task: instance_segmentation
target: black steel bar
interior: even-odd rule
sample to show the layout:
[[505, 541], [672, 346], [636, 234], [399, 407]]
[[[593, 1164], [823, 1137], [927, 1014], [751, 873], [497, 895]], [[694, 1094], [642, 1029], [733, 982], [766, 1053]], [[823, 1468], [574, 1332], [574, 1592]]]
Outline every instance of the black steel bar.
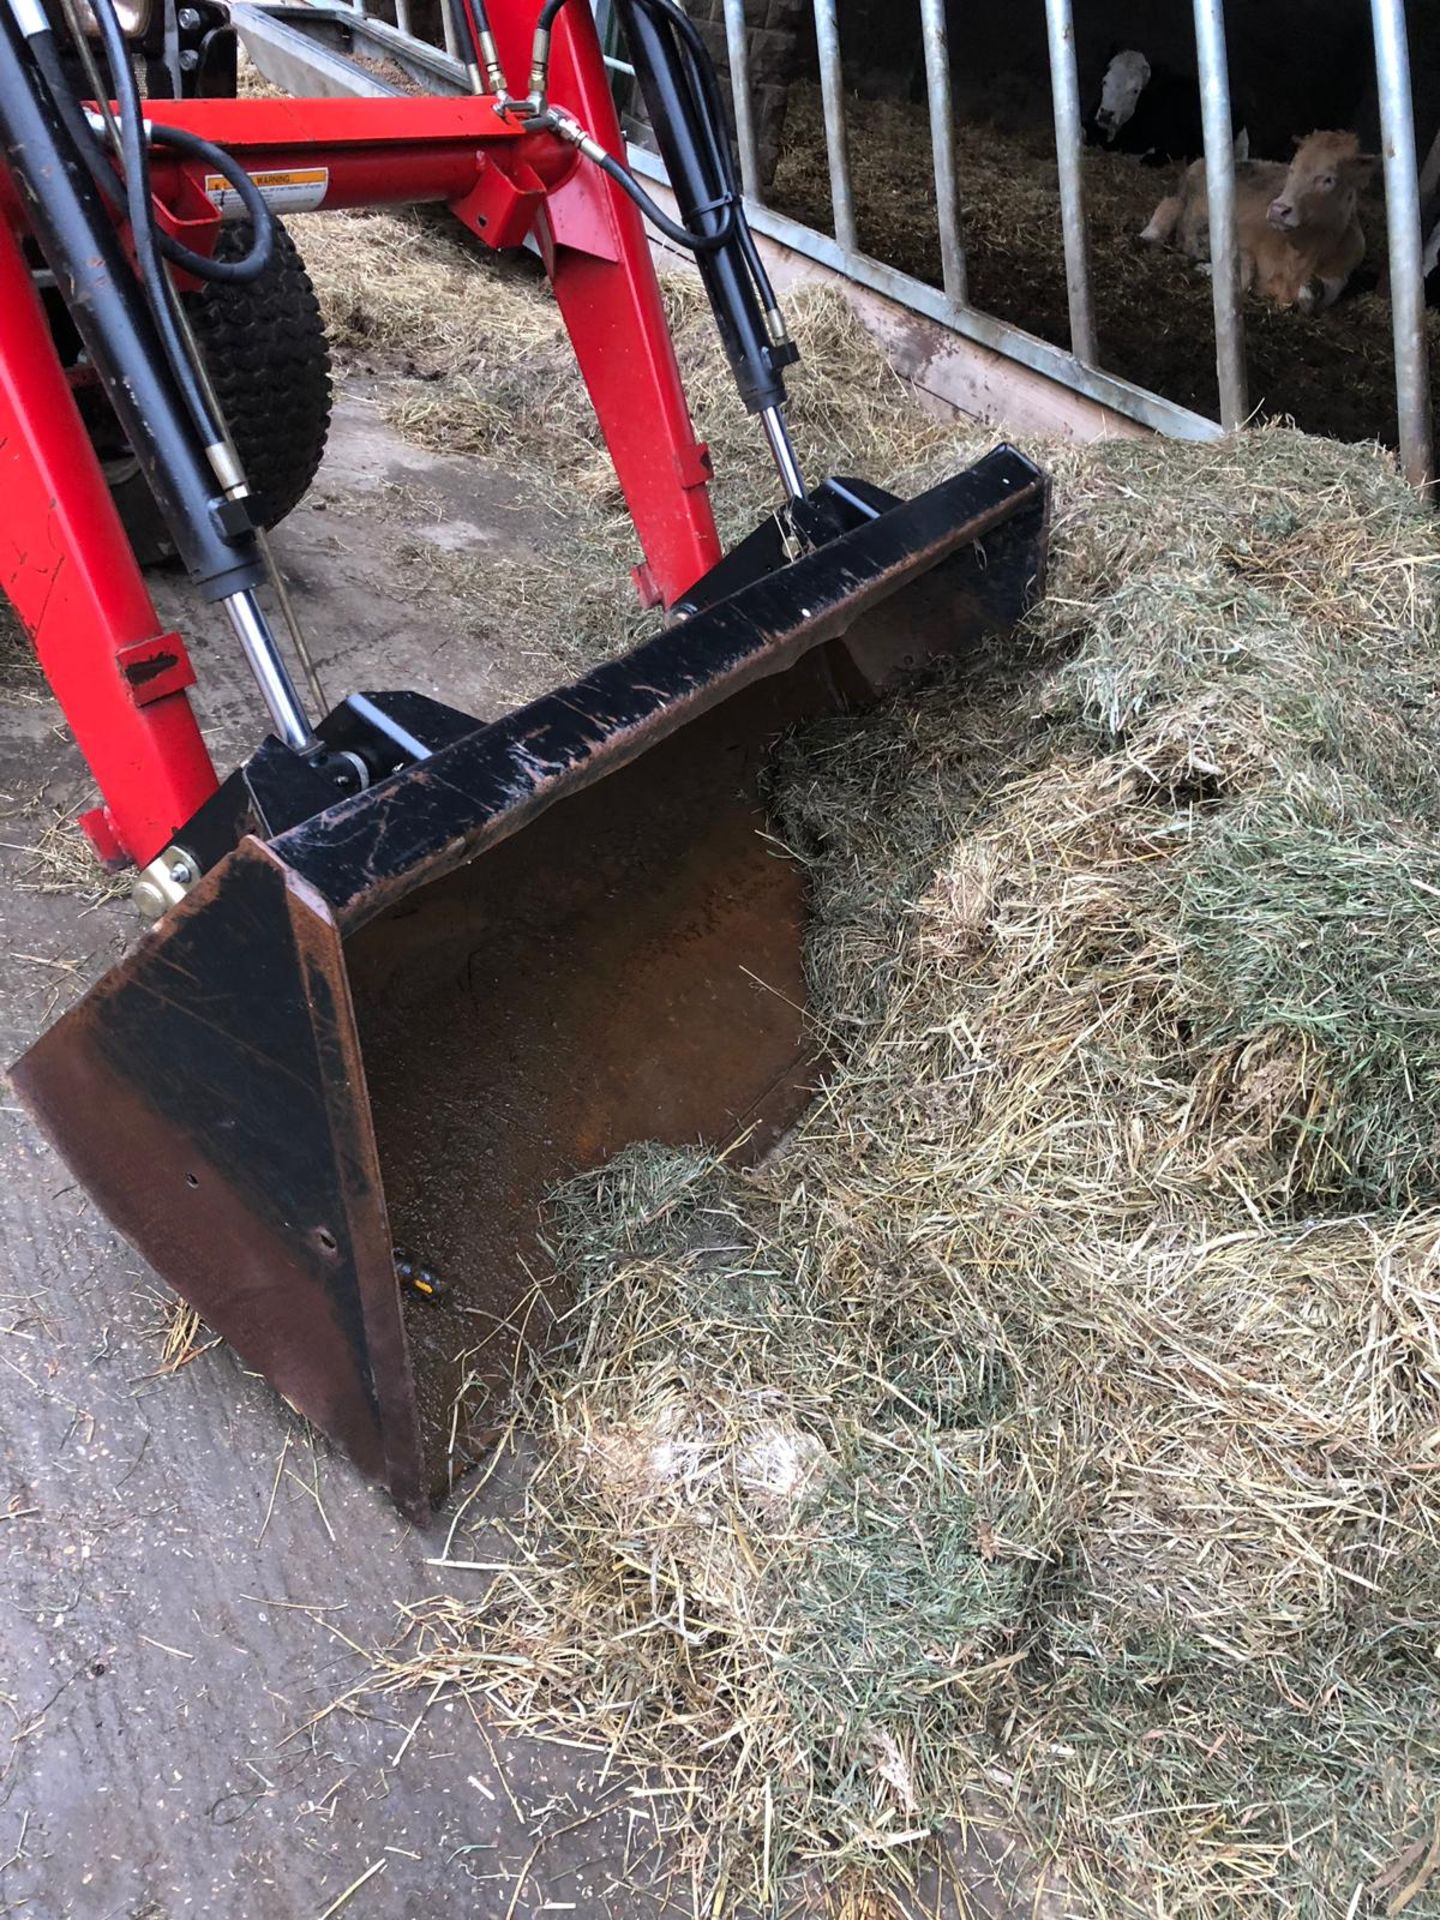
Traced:
[[212, 510], [220, 507], [217, 487], [187, 419], [154, 324], [92, 177], [64, 126], [9, 7], [0, 4], [0, 140], [38, 244], [193, 580], [206, 598], [219, 599], [256, 585], [264, 573], [253, 533], [226, 533]]
[[[698, 96], [680, 46], [676, 29], [660, 9], [639, 0], [615, 0], [615, 10], [627, 43], [650, 121], [686, 228], [700, 237], [718, 231], [716, 207], [728, 201], [731, 184], [717, 163], [716, 143], [726, 138], [724, 127], [714, 126], [707, 102]], [[695, 256], [727, 357], [747, 409], [753, 413], [785, 405], [783, 380], [738, 232], [719, 247]], [[744, 216], [737, 203], [733, 211], [736, 225]]]

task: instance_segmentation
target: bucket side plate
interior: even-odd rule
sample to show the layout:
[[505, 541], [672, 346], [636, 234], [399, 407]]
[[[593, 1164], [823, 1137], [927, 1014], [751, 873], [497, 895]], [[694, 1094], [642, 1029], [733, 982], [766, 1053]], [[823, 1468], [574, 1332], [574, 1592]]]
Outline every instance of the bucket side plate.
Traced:
[[110, 1220], [214, 1330], [418, 1519], [427, 1510], [415, 1412], [380, 1178], [340, 941], [329, 915], [259, 843], [248, 840], [30, 1049], [12, 1072], [16, 1088]]

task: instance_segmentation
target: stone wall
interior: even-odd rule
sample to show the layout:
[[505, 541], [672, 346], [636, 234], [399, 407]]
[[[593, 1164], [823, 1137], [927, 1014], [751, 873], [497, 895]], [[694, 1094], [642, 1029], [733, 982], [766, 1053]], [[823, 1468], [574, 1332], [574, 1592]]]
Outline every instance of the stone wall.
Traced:
[[[813, 26], [809, 0], [745, 0], [751, 95], [763, 185], [769, 185], [773, 175], [783, 133], [785, 109], [789, 88], [798, 71], [808, 63], [807, 52], [813, 44]], [[722, 0], [686, 0], [687, 9], [702, 33], [719, 70], [728, 106], [730, 82]]]

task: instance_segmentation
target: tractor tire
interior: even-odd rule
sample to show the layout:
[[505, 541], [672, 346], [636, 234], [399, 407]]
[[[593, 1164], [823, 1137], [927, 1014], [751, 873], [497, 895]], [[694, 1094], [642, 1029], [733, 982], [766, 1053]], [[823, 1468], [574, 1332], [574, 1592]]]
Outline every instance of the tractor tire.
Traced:
[[[331, 362], [319, 303], [297, 247], [281, 221], [276, 221], [275, 249], [267, 269], [254, 281], [243, 283], [210, 282], [185, 299], [187, 313], [252, 491], [257, 518], [266, 529], [276, 526], [299, 503], [313, 481], [324, 452], [332, 407]], [[152, 565], [175, 557], [175, 545], [136, 460], [125, 449], [125, 457], [104, 461], [113, 497], [140, 564]], [[238, 258], [249, 245], [250, 227], [244, 222], [222, 226], [216, 250], [221, 257]]]

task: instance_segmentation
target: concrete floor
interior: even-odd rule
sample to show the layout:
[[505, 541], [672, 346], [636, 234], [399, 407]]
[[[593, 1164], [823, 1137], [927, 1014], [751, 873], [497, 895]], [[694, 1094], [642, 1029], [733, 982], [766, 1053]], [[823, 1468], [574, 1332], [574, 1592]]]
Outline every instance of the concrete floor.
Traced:
[[[407, 1526], [223, 1347], [162, 1373], [163, 1289], [96, 1213], [11, 1097], [0, 1110], [0, 1449], [0, 1729], [0, 1912], [48, 1920], [320, 1920], [342, 1902], [346, 1919], [693, 1913], [692, 1888], [657, 1844], [648, 1798], [582, 1753], [501, 1739], [461, 1702], [404, 1696], [389, 1713], [354, 1703], [331, 1708], [366, 1671], [359, 1653], [394, 1641], [402, 1605], [434, 1592], [447, 1515], [428, 1535]], [[367, 399], [343, 400], [319, 486], [275, 540], [331, 689], [408, 684], [484, 716], [502, 711], [560, 676], [525, 638], [417, 595], [407, 552], [505, 549], [553, 570], [564, 526], [515, 507], [505, 478], [474, 460], [437, 459], [399, 441]], [[34, 847], [54, 817], [89, 801], [89, 777], [34, 672], [13, 664], [0, 675], [0, 865], [7, 964], [0, 994], [0, 1058], [12, 1059], [135, 935], [129, 903], [46, 891]], [[172, 576], [153, 582], [162, 612], [187, 634], [200, 680], [199, 704], [217, 761], [227, 766], [260, 736], [263, 716], [230, 644]], [[926, 1913], [1053, 1911], [975, 1839], [951, 1860], [955, 1889], [925, 1895]], [[515, 1506], [522, 1470], [515, 1465], [492, 1480], [466, 1527]]]
[[[595, 1780], [584, 1756], [507, 1742], [502, 1779], [468, 1708], [440, 1700], [406, 1741], [422, 1700], [399, 1701], [394, 1716], [330, 1707], [364, 1672], [356, 1653], [394, 1640], [401, 1604], [433, 1592], [446, 1519], [427, 1537], [405, 1524], [222, 1347], [161, 1375], [164, 1291], [73, 1185], [63, 1165], [8, 1096], [0, 1115], [0, 1376], [0, 1634], [0, 1707], [0, 1911], [51, 1920], [308, 1919], [376, 1867], [343, 1910], [357, 1917], [657, 1911], [642, 1890], [660, 1865], [644, 1802]], [[404, 554], [426, 542], [485, 554], [501, 544], [543, 566], [558, 529], [511, 506], [509, 489], [475, 462], [439, 460], [396, 439], [368, 401], [343, 401], [319, 487], [275, 539], [319, 660], [335, 687], [408, 684], [488, 716], [540, 690], [554, 674], [523, 642], [455, 626], [414, 590]], [[8, 1062], [118, 953], [137, 928], [128, 902], [41, 891], [33, 847], [53, 817], [89, 800], [89, 779], [37, 677], [12, 666], [0, 691], [0, 863], [7, 962], [0, 997], [0, 1051]], [[202, 716], [217, 762], [227, 766], [259, 736], [263, 719], [242, 664], [178, 580], [152, 581], [163, 614], [186, 631], [199, 677]], [[494, 1483], [494, 1504], [514, 1501], [514, 1477]]]

